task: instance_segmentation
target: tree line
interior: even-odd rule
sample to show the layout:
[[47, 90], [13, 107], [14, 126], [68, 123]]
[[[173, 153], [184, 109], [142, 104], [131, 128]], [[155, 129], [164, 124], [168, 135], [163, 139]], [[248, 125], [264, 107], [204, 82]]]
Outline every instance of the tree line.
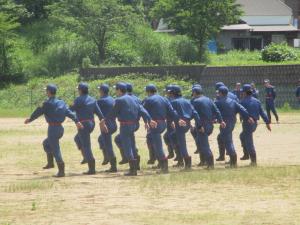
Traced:
[[[37, 76], [55, 76], [64, 74], [80, 67], [111, 65], [157, 65], [191, 63], [203, 62], [205, 59], [206, 43], [215, 37], [223, 25], [237, 22], [241, 14], [240, 6], [232, 0], [98, 0], [0, 0], [0, 75], [1, 81], [20, 81]], [[175, 35], [162, 34], [154, 32], [155, 26], [162, 17], [170, 28], [177, 30]]]

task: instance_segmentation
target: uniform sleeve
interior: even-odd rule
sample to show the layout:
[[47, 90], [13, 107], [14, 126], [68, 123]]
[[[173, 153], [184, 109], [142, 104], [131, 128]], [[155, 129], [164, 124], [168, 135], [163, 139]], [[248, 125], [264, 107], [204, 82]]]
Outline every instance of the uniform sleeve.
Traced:
[[237, 112], [241, 114], [240, 115], [243, 117], [241, 118], [248, 120], [250, 116], [249, 115], [248, 111], [240, 104], [236, 102], [235, 103]]
[[220, 124], [223, 120], [222, 116], [218, 108], [214, 102], [212, 101], [211, 100], [212, 105], [212, 109], [214, 116], [218, 121]]
[[114, 104], [114, 105], [111, 110], [108, 114], [105, 119], [107, 119], [114, 120], [118, 115], [120, 111], [120, 104], [118, 99], [115, 99]]
[[41, 107], [37, 107], [31, 115], [29, 119], [31, 123], [33, 121], [45, 113], [46, 104], [45, 101]]
[[192, 117], [195, 121], [196, 122], [196, 126], [199, 127], [200, 125], [200, 117], [198, 113], [192, 105]]
[[152, 119], [150, 115], [144, 107], [140, 104], [139, 105], [139, 116], [140, 114], [143, 119], [145, 123], [150, 122]]
[[165, 100], [165, 103], [167, 107], [167, 113], [168, 119], [169, 119], [173, 121], [178, 121], [179, 119], [178, 113], [176, 111], [168, 100]]
[[68, 108], [66, 110], [66, 117], [70, 118], [70, 119], [76, 123], [79, 122], [79, 121], [75, 113], [73, 112]]
[[74, 101], [73, 105], [72, 105], [68, 108], [72, 111], [76, 111], [76, 110], [78, 107], [78, 101], [77, 97]]
[[266, 124], [269, 124], [270, 122], [268, 117], [266, 113], [263, 109], [260, 103], [259, 106], [259, 114], [262, 118]]
[[104, 117], [102, 112], [98, 104], [96, 103], [98, 102], [95, 102], [95, 106], [94, 113], [98, 116], [99, 120], [102, 120]]

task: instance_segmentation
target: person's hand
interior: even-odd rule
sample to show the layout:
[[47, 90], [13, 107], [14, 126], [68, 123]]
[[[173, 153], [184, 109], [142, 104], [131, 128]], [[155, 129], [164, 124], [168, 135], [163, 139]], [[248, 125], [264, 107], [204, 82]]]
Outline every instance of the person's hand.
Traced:
[[176, 127], [174, 122], [172, 122], [171, 125], [172, 129], [174, 129], [174, 131]]
[[185, 127], [187, 125], [186, 121], [185, 121], [181, 119], [178, 121], [178, 125], [181, 127]]
[[220, 126], [223, 130], [224, 129], [226, 128], [226, 124], [223, 120], [220, 124]]
[[84, 128], [84, 127], [81, 122], [77, 122], [76, 125], [77, 129], [79, 130]]
[[144, 129], [148, 131], [150, 128], [149, 124], [147, 123], [146, 122], [144, 127], [146, 128]]
[[107, 127], [104, 119], [102, 119], [99, 124], [100, 126], [100, 128], [101, 132], [108, 133], [108, 128]]
[[30, 119], [28, 117], [24, 122], [24, 124], [29, 124], [30, 123]]
[[201, 127], [199, 130], [200, 133], [204, 133], [205, 131], [204, 127]]
[[249, 117], [248, 122], [248, 123], [253, 124], [255, 123], [254, 119], [251, 117]]
[[149, 123], [149, 124], [152, 129], [157, 128], [157, 122], [153, 120], [152, 119]]
[[271, 132], [272, 131], [271, 126], [271, 124], [266, 124], [267, 129]]

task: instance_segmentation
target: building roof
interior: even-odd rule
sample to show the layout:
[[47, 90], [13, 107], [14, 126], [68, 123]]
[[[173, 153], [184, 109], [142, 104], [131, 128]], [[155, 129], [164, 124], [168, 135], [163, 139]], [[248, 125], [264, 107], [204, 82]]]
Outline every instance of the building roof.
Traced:
[[236, 2], [241, 5], [244, 12], [244, 16], [292, 16], [292, 9], [280, 0], [237, 0]]
[[226, 25], [221, 28], [223, 30], [250, 30], [252, 29], [251, 26], [250, 26], [247, 24], [234, 24], [232, 25]]
[[297, 28], [291, 25], [278, 25], [276, 26], [251, 26], [252, 30], [250, 31], [257, 32], [285, 32], [300, 31]]

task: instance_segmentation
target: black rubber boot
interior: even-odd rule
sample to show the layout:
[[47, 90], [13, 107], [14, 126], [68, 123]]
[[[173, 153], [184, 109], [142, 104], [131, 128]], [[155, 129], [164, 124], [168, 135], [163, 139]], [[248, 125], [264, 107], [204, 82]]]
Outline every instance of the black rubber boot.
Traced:
[[244, 153], [243, 157], [240, 158], [240, 160], [248, 160], [249, 159], [249, 155], [246, 149], [243, 147], [243, 153]]
[[214, 169], [214, 158], [212, 154], [206, 161], [207, 161], [207, 168], [206, 169], [210, 170]]
[[119, 165], [127, 164], [128, 162], [128, 161], [125, 156], [124, 153], [124, 152], [120, 147], [120, 151], [121, 157], [122, 158], [120, 162], [119, 161]]
[[147, 162], [148, 165], [153, 165], [154, 164], [156, 160], [152, 146], [150, 146], [150, 143], [148, 143], [149, 147], [148, 145], [149, 153], [149, 160]]
[[163, 159], [165, 160], [160, 160], [161, 170], [157, 173], [161, 173], [165, 174], [169, 172], [168, 169], [168, 159]]
[[84, 154], [82, 150], [80, 148], [80, 151], [82, 155], [83, 159], [82, 158], [81, 164], [86, 164], [87, 162], [87, 160], [85, 160]]
[[137, 176], [136, 161], [137, 160], [131, 160], [130, 162], [129, 160], [129, 165], [130, 169], [129, 167], [129, 172], [124, 174], [126, 176]]
[[115, 157], [110, 160], [110, 165], [111, 165], [110, 169], [109, 169], [104, 172], [112, 173], [116, 173], [117, 171], [116, 158]]
[[95, 167], [95, 160], [91, 160], [93, 161], [88, 161], [88, 166], [89, 170], [88, 171], [83, 173], [83, 174], [87, 175], [91, 175], [96, 174]]
[[182, 157], [178, 157], [177, 164], [176, 164], [172, 167], [183, 167], [184, 166], [184, 162]]
[[176, 145], [174, 148], [176, 156], [175, 157], [174, 161], [178, 161], [182, 160], [182, 158], [178, 147]]
[[256, 153], [250, 155], [251, 161], [250, 166], [256, 167], [257, 165], [257, 160]]
[[81, 162], [82, 165], [87, 163], [87, 162], [84, 158]]
[[168, 147], [168, 154], [167, 158], [170, 159], [174, 158], [175, 154], [174, 156], [174, 152], [173, 149], [171, 145], [166, 146]]
[[184, 158], [185, 165], [184, 169], [186, 170], [190, 170], [191, 168], [192, 163], [191, 158], [189, 155], [188, 157]]
[[104, 165], [106, 165], [110, 162], [107, 156], [105, 149], [102, 149], [103, 156], [103, 160], [101, 164]]
[[234, 155], [230, 155], [230, 166], [227, 168], [237, 168], [237, 156], [235, 153]]
[[217, 139], [219, 150], [219, 157], [215, 160], [218, 161], [225, 161], [225, 147], [221, 140], [220, 136], [218, 136]]
[[42, 168], [45, 169], [49, 169], [54, 168], [54, 157], [52, 153], [47, 153], [47, 164]]
[[207, 163], [203, 154], [203, 153], [200, 152], [199, 154], [200, 162], [197, 166], [199, 166], [199, 167], [207, 165]]
[[58, 169], [58, 173], [54, 176], [57, 177], [64, 177], [65, 175], [65, 166], [64, 162], [58, 162], [57, 165]]
[[140, 167], [140, 155], [137, 155], [136, 162], [136, 169], [138, 170], [142, 169]]

